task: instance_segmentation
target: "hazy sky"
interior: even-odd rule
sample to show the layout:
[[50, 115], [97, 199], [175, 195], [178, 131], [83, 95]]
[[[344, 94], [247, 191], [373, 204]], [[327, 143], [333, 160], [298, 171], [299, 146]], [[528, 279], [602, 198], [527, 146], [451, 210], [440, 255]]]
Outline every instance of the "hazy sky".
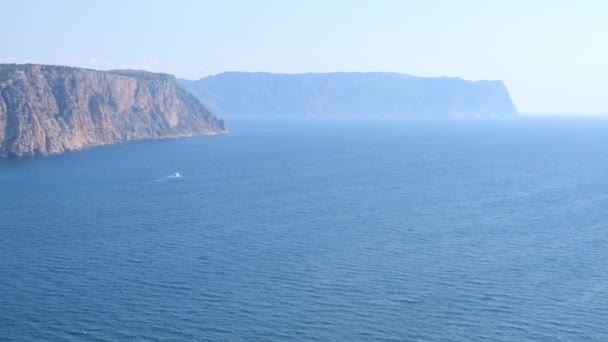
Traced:
[[3, 1], [0, 16], [1, 43], [0, 62], [60, 64], [102, 69], [115, 68], [135, 68], [172, 73], [185, 78], [196, 78], [229, 70], [287, 72], [365, 71], [392, 71], [424, 76], [457, 76], [469, 79], [503, 79], [521, 112], [582, 113], [608, 113], [608, 1], [512, 0], [421, 0], [417, 1], [347, 0], [295, 0], [135, 1], [50, 0], [38, 1]]

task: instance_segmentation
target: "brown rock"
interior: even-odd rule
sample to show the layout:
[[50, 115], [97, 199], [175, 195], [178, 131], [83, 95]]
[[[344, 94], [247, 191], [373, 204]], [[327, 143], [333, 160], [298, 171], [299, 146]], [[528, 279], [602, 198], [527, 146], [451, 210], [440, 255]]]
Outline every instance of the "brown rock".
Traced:
[[48, 155], [95, 146], [135, 140], [221, 134], [226, 132], [223, 121], [215, 116], [195, 98], [177, 85], [175, 78], [171, 75], [129, 70], [119, 71], [100, 71], [60, 66], [0, 64], [0, 156]]

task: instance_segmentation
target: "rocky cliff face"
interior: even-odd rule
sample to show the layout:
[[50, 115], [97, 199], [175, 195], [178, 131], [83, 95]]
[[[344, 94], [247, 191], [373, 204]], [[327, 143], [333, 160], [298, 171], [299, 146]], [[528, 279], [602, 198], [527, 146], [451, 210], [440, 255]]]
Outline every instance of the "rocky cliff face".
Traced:
[[205, 104], [222, 115], [231, 116], [251, 115], [260, 116], [500, 116], [517, 114], [517, 110], [512, 101], [508, 91], [502, 81], [469, 81], [457, 78], [426, 78], [394, 73], [338, 73], [282, 74], [229, 72], [203, 78], [197, 81], [182, 80], [180, 84], [198, 97]]
[[224, 122], [216, 117], [194, 97], [179, 87], [173, 76], [139, 71], [100, 71], [58, 66], [0, 64], [0, 156], [48, 155], [94, 146], [134, 140], [221, 134], [225, 132]]

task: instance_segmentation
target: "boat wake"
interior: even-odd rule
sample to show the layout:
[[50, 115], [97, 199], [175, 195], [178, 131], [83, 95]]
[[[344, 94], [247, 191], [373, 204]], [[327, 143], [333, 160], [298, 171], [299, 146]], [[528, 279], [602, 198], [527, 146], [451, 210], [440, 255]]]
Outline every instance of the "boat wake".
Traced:
[[168, 178], [182, 178], [182, 176], [179, 172], [175, 172], [175, 173], [168, 176]]

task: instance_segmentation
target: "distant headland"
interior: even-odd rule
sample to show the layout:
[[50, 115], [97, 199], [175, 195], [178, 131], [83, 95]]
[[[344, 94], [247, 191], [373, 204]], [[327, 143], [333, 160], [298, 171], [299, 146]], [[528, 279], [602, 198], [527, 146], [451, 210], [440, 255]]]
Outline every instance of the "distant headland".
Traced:
[[405, 116], [442, 117], [479, 117], [516, 115], [517, 110], [503, 81], [469, 81], [458, 78], [446, 77], [417, 77], [405, 74], [382, 72], [359, 73], [353, 72], [291, 74], [227, 72], [213, 76], [209, 76], [196, 81], [179, 80], [180, 85], [194, 94], [207, 106], [223, 117], [238, 116], [311, 116], [315, 117], [340, 116], [346, 117], [359, 116], [382, 116], [401, 117]]

